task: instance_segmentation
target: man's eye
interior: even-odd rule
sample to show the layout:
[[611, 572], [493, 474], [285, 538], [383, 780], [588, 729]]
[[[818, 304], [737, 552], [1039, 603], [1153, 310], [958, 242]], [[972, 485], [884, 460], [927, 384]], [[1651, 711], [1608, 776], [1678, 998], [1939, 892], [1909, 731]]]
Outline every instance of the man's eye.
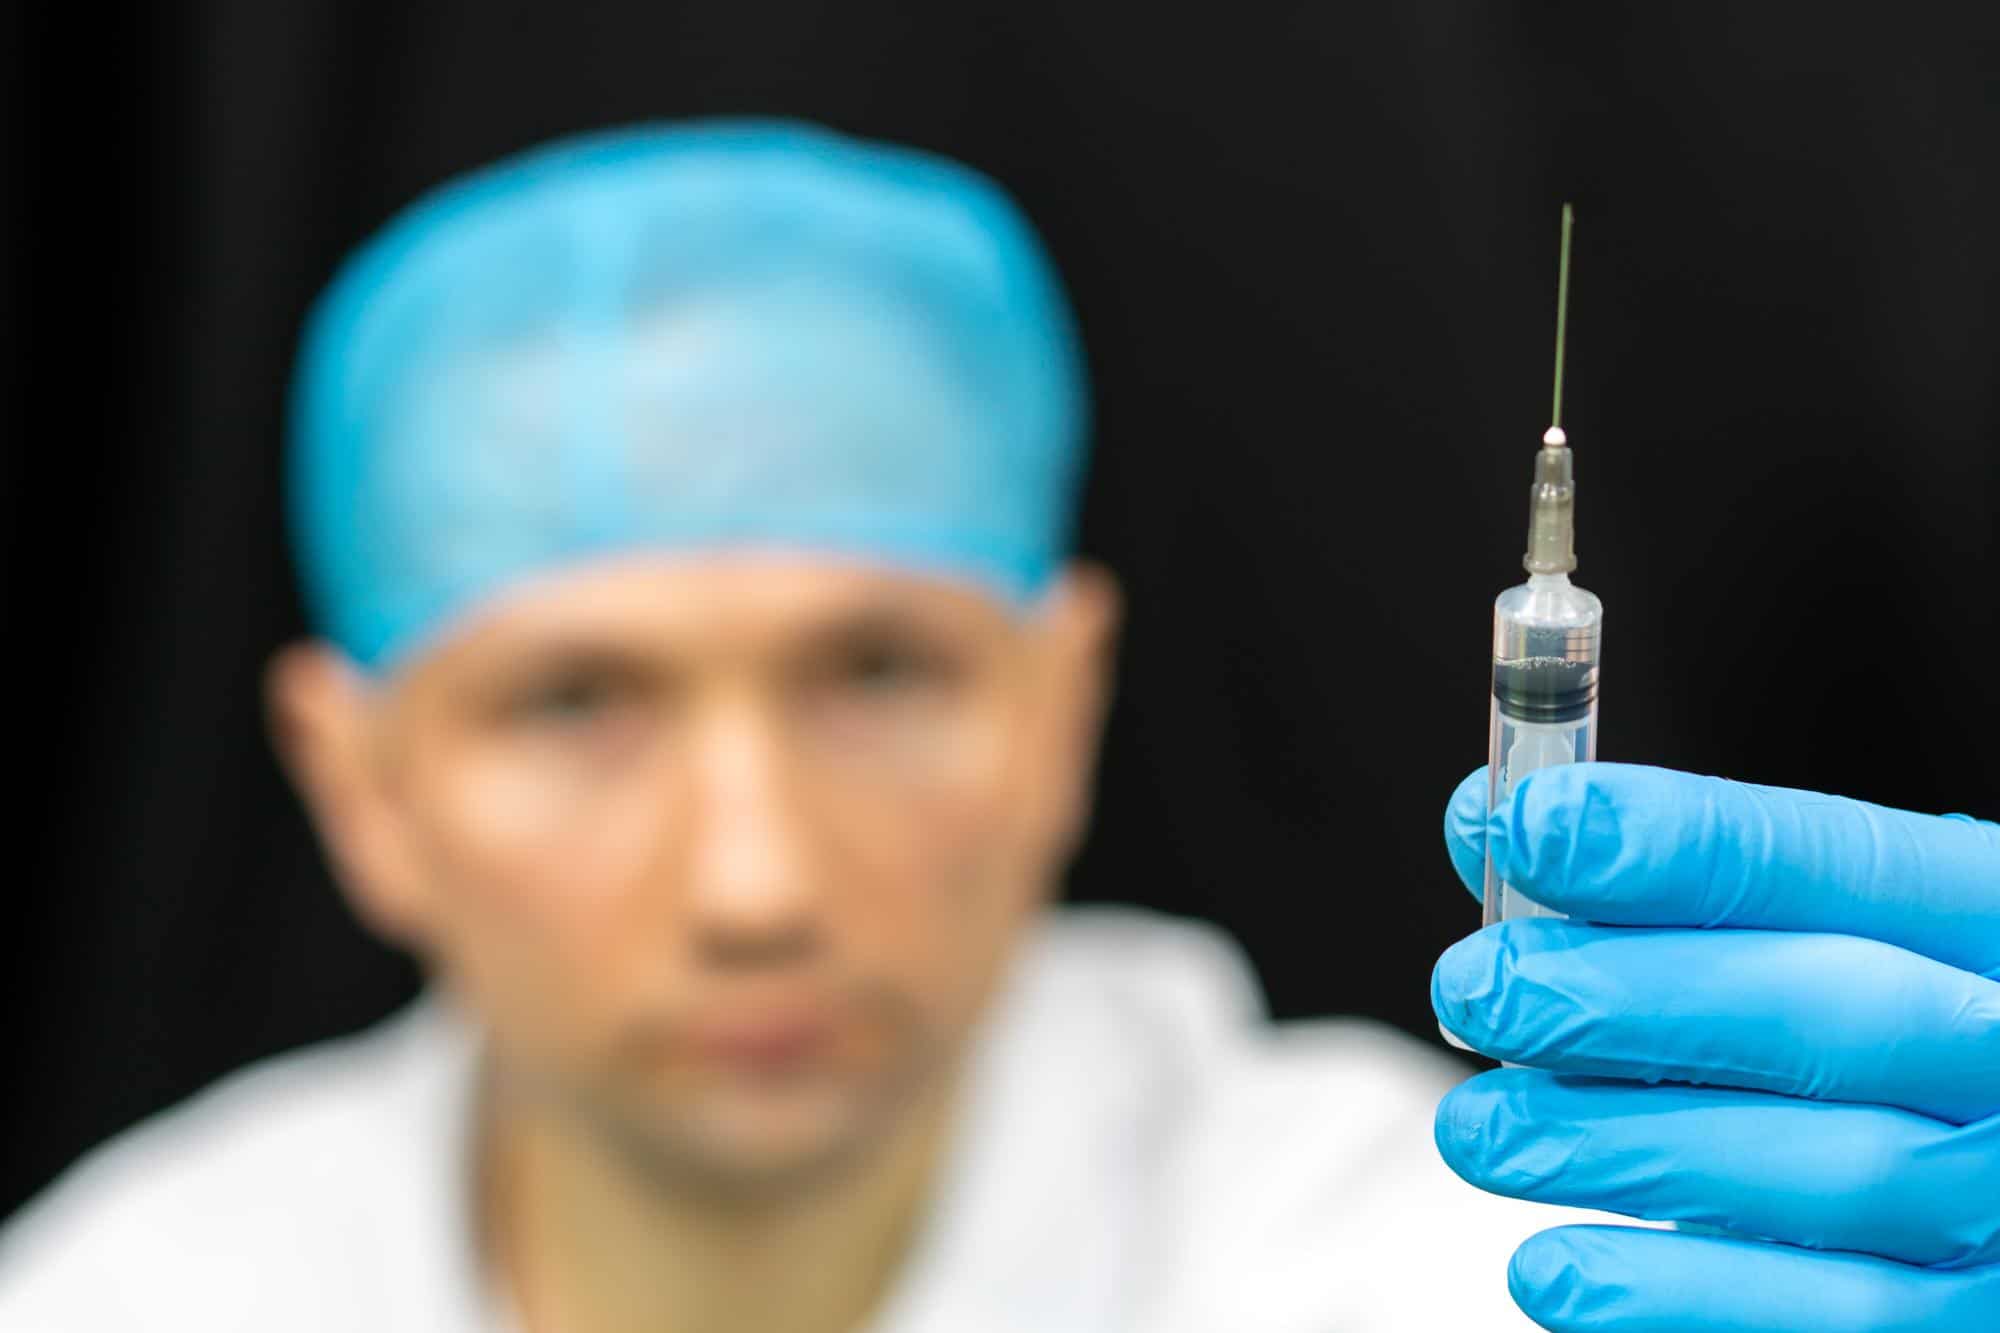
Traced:
[[933, 655], [895, 646], [883, 645], [858, 649], [846, 655], [839, 664], [838, 675], [841, 683], [870, 694], [884, 694], [938, 682], [947, 675], [946, 665]]
[[571, 724], [589, 721], [605, 713], [618, 701], [619, 691], [614, 682], [596, 677], [569, 677], [531, 687], [512, 698], [506, 711], [520, 720]]

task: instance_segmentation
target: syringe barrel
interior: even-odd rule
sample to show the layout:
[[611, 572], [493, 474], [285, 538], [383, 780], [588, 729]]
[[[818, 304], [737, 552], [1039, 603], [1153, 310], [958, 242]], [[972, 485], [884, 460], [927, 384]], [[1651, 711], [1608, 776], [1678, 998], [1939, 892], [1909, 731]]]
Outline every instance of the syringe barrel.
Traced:
[[[1489, 727], [1489, 812], [1509, 801], [1519, 780], [1537, 769], [1596, 758], [1599, 662], [1603, 607], [1596, 596], [1571, 584], [1566, 573], [1534, 573], [1526, 583], [1507, 590], [1495, 601]], [[1505, 882], [1497, 872], [1489, 843], [1484, 870], [1484, 921], [1488, 923], [1524, 917], [1561, 915], [1537, 904]]]

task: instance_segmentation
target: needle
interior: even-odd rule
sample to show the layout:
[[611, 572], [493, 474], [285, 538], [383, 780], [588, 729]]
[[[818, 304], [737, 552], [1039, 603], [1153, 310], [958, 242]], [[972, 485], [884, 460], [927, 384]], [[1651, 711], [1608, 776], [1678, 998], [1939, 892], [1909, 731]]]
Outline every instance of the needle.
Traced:
[[1566, 447], [1566, 436], [1561, 426], [1561, 416], [1569, 274], [1573, 212], [1572, 206], [1567, 202], [1562, 206], [1559, 269], [1558, 307], [1555, 348], [1555, 369], [1551, 427], [1544, 437], [1544, 444], [1554, 447]]

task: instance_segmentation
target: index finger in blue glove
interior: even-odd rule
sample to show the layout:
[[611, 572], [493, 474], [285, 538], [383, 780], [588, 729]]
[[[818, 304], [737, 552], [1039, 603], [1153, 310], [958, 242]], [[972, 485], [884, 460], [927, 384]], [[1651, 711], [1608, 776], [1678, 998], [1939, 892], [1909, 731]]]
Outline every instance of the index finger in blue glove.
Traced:
[[1525, 1314], [1553, 1333], [1878, 1333], [1990, 1333], [2000, 1325], [2000, 1267], [1938, 1271], [1855, 1254], [1817, 1252], [1760, 1242], [1605, 1226], [1570, 1226], [1539, 1233], [1518, 1249], [1509, 1268], [1509, 1289]]
[[[2000, 825], [1907, 812], [1810, 792], [1755, 786], [1643, 766], [1591, 763], [1540, 770], [1522, 779], [1509, 800], [1475, 826], [1490, 839], [1503, 877], [1537, 901], [1576, 917], [1604, 924], [1746, 927], [1851, 934], [1891, 943], [1985, 976], [2000, 978]], [[1457, 791], [1446, 828], [1462, 878], [1486, 848], [1471, 849], [1472, 782]]]

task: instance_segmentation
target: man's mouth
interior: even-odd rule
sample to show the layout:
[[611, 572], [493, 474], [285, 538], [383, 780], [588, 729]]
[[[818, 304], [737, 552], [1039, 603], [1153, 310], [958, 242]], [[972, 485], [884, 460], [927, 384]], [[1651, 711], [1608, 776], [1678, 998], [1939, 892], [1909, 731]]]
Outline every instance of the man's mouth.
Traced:
[[802, 1071], [825, 1062], [837, 1045], [841, 1030], [832, 1007], [824, 1004], [790, 1004], [692, 1022], [685, 1034], [685, 1048], [696, 1062], [708, 1068], [754, 1077], [771, 1077]]

